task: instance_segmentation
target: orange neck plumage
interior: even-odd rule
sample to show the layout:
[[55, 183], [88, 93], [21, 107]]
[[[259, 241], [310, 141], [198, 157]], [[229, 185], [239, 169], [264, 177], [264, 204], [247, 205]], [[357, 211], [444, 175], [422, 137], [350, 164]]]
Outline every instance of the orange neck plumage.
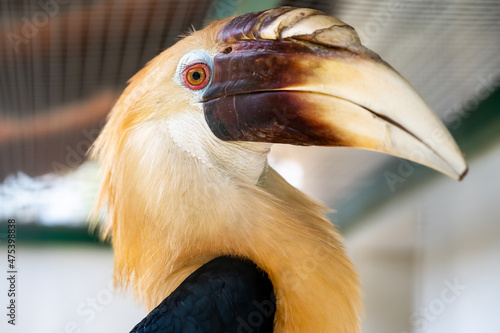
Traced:
[[[113, 245], [115, 253], [115, 281], [118, 286], [131, 287], [139, 298], [152, 308], [170, 293], [190, 274], [203, 264], [221, 255], [231, 255], [249, 258], [268, 273], [276, 290], [277, 304], [275, 326], [276, 332], [356, 332], [358, 325], [359, 296], [357, 276], [345, 254], [338, 233], [321, 212], [325, 209], [288, 184], [271, 167], [266, 167], [257, 185], [231, 176], [226, 172], [209, 166], [185, 152], [173, 143], [168, 144], [156, 138], [164, 134], [158, 127], [153, 125], [132, 131], [115, 164], [102, 166], [107, 170], [101, 193], [102, 199], [108, 202], [108, 221], [111, 225]], [[150, 143], [146, 152], [133, 141], [148, 139]]]

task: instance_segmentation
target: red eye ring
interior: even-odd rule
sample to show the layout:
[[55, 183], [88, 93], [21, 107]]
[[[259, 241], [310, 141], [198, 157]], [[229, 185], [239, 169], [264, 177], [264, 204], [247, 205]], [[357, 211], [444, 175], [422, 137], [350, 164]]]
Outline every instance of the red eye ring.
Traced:
[[187, 66], [183, 71], [182, 76], [184, 84], [189, 88], [193, 90], [198, 90], [202, 89], [207, 85], [210, 80], [210, 69], [206, 64], [202, 63], [195, 63]]

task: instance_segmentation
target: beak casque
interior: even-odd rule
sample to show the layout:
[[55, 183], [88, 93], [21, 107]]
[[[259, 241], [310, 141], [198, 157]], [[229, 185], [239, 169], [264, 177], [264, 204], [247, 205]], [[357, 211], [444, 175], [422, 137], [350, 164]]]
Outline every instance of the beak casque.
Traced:
[[252, 141], [304, 145], [347, 146], [374, 150], [401, 157], [426, 165], [442, 172], [455, 179], [461, 180], [467, 172], [468, 168], [462, 154], [445, 126], [411, 85], [377, 55], [360, 44], [359, 39], [354, 29], [341, 21], [313, 10], [288, 8], [287, 7], [241, 16], [230, 21], [223, 27], [219, 36], [225, 47], [215, 56], [212, 82], [203, 95], [205, 117], [211, 130], [219, 139], [231, 141]]

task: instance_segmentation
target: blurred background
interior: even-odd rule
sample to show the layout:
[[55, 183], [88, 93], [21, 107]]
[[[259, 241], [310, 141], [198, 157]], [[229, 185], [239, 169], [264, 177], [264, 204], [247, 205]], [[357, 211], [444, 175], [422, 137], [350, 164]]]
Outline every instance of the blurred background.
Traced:
[[146, 313], [128, 294], [113, 291], [112, 281], [112, 251], [109, 243], [101, 243], [86, 222], [99, 182], [97, 165], [86, 161], [85, 153], [104, 125], [106, 115], [132, 75], [192, 27], [198, 29], [214, 19], [284, 5], [315, 8], [337, 17], [355, 27], [365, 45], [378, 53], [412, 83], [444, 121], [468, 158], [470, 174], [460, 183], [414, 163], [372, 152], [351, 149], [274, 146], [269, 162], [292, 184], [336, 210], [329, 216], [345, 236], [348, 251], [361, 275], [365, 308], [363, 333], [455, 332], [500, 332], [500, 324], [500, 126], [500, 2], [495, 0], [470, 1], [462, 0], [423, 1], [391, 0], [206, 0], [5, 0], [0, 2], [0, 247], [2, 272], [7, 272], [7, 219], [17, 220], [17, 322], [15, 327], [7, 324], [6, 312], [8, 284], [5, 277], [0, 279], [1, 332], [128, 332]]

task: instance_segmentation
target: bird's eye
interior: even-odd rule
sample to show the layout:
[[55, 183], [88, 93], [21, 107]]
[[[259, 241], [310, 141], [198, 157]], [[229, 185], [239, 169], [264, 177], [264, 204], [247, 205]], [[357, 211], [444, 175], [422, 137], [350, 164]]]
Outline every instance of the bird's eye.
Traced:
[[195, 90], [199, 90], [205, 87], [208, 83], [210, 79], [210, 72], [209, 68], [206, 64], [202, 63], [196, 63], [187, 66], [183, 71], [182, 76], [184, 84], [189, 88]]

